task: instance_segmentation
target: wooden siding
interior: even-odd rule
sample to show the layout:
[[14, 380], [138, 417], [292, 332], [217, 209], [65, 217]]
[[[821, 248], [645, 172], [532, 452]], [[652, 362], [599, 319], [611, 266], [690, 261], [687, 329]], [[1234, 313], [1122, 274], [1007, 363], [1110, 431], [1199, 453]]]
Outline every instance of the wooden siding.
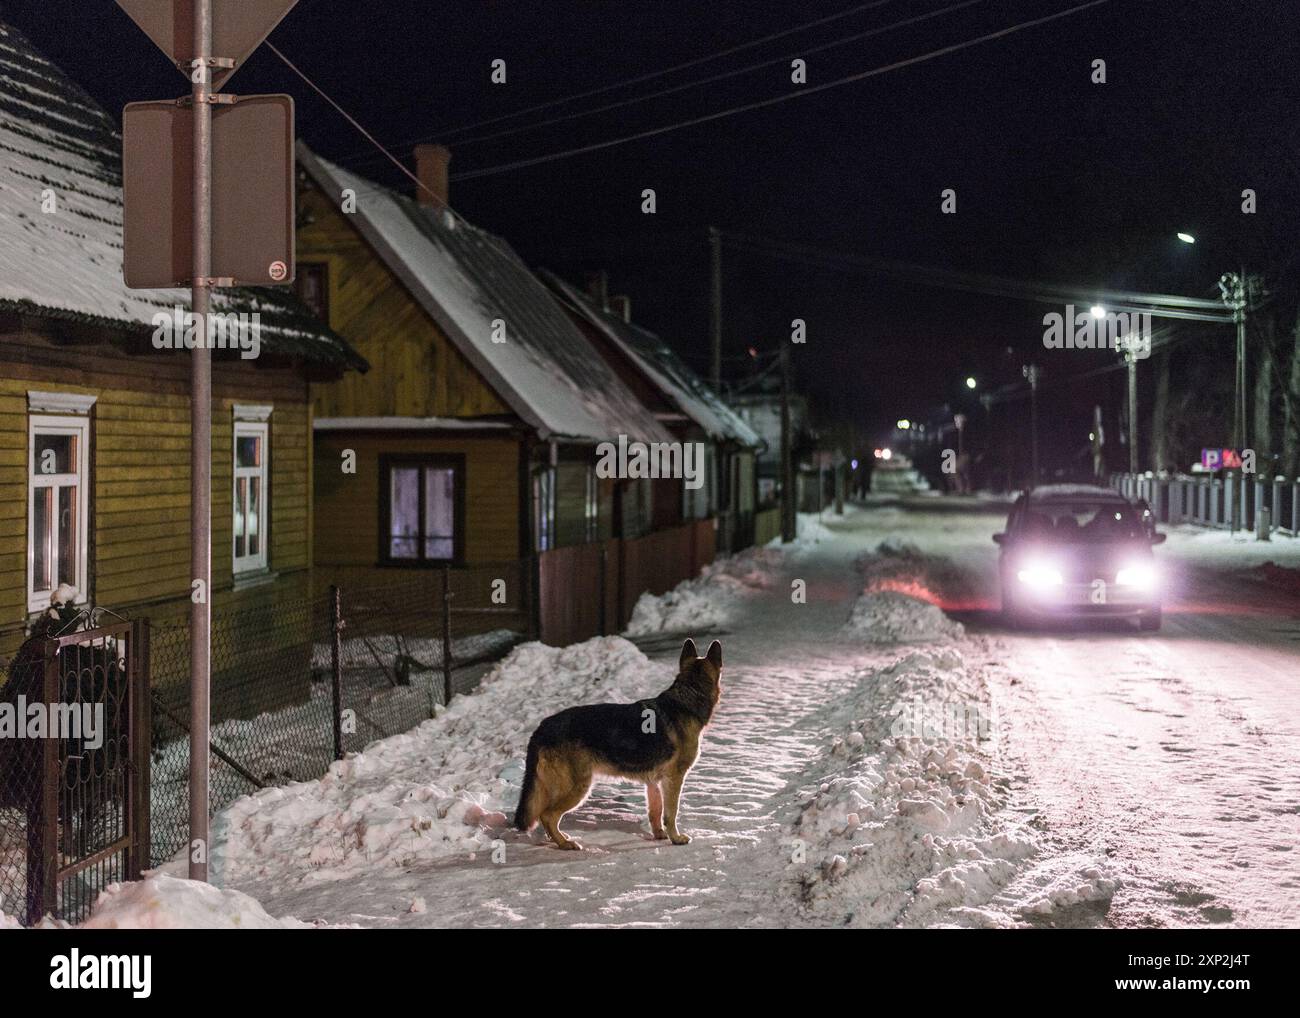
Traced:
[[[92, 394], [98, 398], [91, 414], [89, 592], [91, 603], [157, 619], [184, 617], [189, 605], [189, 434], [188, 363], [183, 352], [131, 357], [108, 345], [58, 345], [30, 332], [0, 335], [0, 632], [0, 659], [11, 652], [27, 617], [26, 592], [28, 390]], [[233, 407], [236, 403], [270, 404], [270, 569], [278, 574], [307, 569], [311, 562], [310, 445], [311, 418], [306, 380], [293, 368], [259, 368], [250, 361], [214, 362], [213, 467], [213, 604], [216, 611], [284, 597], [285, 586], [277, 583], [233, 593], [232, 525]]]
[[427, 416], [468, 417], [509, 414], [509, 408], [498, 398], [351, 224], [336, 202], [311, 185], [302, 185], [299, 190], [298, 260], [303, 263], [322, 263], [327, 265], [329, 324], [371, 363], [369, 373], [347, 373], [341, 380], [313, 385], [314, 409], [318, 417]]
[[[315, 560], [321, 574], [328, 576], [332, 567], [374, 566], [378, 564], [380, 491], [379, 460], [380, 454], [460, 454], [465, 456], [465, 524], [464, 553], [466, 564], [514, 560], [520, 555], [519, 461], [521, 442], [516, 434], [500, 437], [467, 437], [416, 432], [377, 431], [373, 432], [319, 432], [315, 441]], [[342, 473], [342, 455], [345, 448], [356, 451], [356, 474]]]

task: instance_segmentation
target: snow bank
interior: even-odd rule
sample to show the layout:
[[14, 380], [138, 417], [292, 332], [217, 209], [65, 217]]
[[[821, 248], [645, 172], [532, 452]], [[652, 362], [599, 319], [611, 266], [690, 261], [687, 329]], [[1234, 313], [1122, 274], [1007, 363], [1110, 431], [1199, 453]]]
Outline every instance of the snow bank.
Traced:
[[751, 548], [735, 555], [719, 559], [705, 566], [696, 578], [684, 581], [663, 595], [641, 594], [624, 635], [635, 637], [664, 632], [691, 632], [721, 627], [730, 623], [737, 605], [750, 593], [766, 589], [771, 585], [773, 573], [782, 561], [782, 552], [770, 546], [766, 548]]
[[859, 596], [843, 629], [846, 634], [874, 643], [910, 643], [931, 642], [961, 638], [964, 634], [964, 626], [951, 620], [936, 606], [925, 601], [896, 591], [878, 591]]
[[99, 896], [90, 916], [80, 927], [90, 929], [303, 929], [312, 927], [291, 917], [280, 919], [272, 918], [255, 899], [238, 891], [155, 872], [139, 881], [110, 884]]
[[1101, 899], [1114, 893], [1116, 882], [1096, 869], [1059, 882], [1016, 908], [1019, 917], [984, 907], [1024, 871], [1040, 847], [1033, 831], [1006, 818], [1008, 780], [997, 773], [993, 736], [996, 724], [985, 683], [967, 670], [956, 649], [914, 652], [883, 669], [864, 671], [852, 691], [809, 717], [825, 725], [826, 748], [798, 780], [797, 803], [788, 820], [794, 850], [787, 871], [804, 903], [825, 922], [833, 915], [854, 926], [962, 924], [967, 925], [1015, 924], [1066, 902]]
[[[280, 885], [297, 880], [338, 880], [383, 867], [400, 867], [488, 849], [496, 838], [506, 835], [507, 821], [517, 802], [527, 741], [538, 721], [559, 709], [585, 703], [633, 700], [660, 692], [673, 678], [666, 666], [654, 664], [621, 637], [602, 637], [560, 649], [529, 642], [516, 648], [483, 679], [482, 685], [412, 731], [376, 742], [332, 766], [322, 779], [266, 789], [237, 800], [214, 820], [211, 863], [214, 879], [226, 883], [270, 876]], [[170, 862], [167, 870], [180, 872], [184, 861]]]

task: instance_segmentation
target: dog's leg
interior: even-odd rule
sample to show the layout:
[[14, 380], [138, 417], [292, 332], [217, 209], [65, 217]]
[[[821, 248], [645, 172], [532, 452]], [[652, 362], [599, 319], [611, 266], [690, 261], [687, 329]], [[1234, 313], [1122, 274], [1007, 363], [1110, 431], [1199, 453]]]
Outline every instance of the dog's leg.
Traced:
[[648, 814], [652, 832], [654, 839], [661, 840], [667, 837], [663, 827], [664, 799], [662, 789], [657, 781], [647, 782], [646, 789]]
[[677, 819], [679, 800], [686, 773], [684, 770], [679, 772], [671, 772], [664, 778], [662, 783], [665, 806], [664, 816], [667, 833], [670, 840], [674, 845], [686, 845], [690, 840], [689, 836], [679, 832], [677, 828]]
[[566, 766], [557, 766], [548, 777], [548, 800], [543, 807], [539, 817], [542, 826], [559, 848], [569, 850], [581, 850], [581, 844], [563, 834], [558, 827], [565, 813], [579, 805], [586, 797], [590, 789], [592, 774], [591, 768], [570, 764]]

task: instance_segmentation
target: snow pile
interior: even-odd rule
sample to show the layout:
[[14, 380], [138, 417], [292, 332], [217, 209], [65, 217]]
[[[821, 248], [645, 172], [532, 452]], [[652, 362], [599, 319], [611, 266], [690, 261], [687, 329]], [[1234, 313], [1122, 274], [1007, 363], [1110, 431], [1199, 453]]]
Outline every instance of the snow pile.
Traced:
[[979, 909], [1015, 878], [1038, 847], [1033, 833], [1001, 822], [1007, 782], [993, 774], [992, 744], [993, 719], [986, 684], [968, 672], [955, 649], [913, 653], [884, 669], [863, 672], [854, 689], [810, 718], [826, 722], [827, 748], [801, 777], [790, 825], [795, 850], [788, 870], [803, 900], [824, 922], [836, 917], [855, 926], [930, 925], [947, 921], [984, 924], [995, 921]]
[[[673, 678], [665, 666], [654, 664], [621, 637], [602, 637], [560, 649], [529, 642], [516, 648], [483, 679], [482, 685], [412, 731], [373, 743], [365, 751], [333, 764], [322, 779], [265, 789], [236, 801], [214, 821], [211, 863], [215, 879], [229, 883], [269, 876], [279, 882], [296, 879], [337, 880], [382, 867], [401, 867], [454, 855], [481, 852], [507, 833], [507, 818], [517, 804], [527, 740], [541, 718], [572, 705], [608, 701], [629, 701], [660, 692]], [[178, 872], [184, 861], [176, 860], [167, 867]]]
[[910, 643], [931, 642], [962, 638], [965, 628], [959, 623], [951, 620], [935, 605], [900, 592], [886, 590], [859, 595], [842, 630], [847, 634], [874, 643]]
[[730, 622], [737, 605], [746, 595], [770, 587], [774, 571], [782, 561], [782, 552], [772, 547], [748, 549], [735, 555], [719, 559], [705, 566], [696, 578], [684, 581], [663, 595], [641, 594], [624, 634], [634, 637], [663, 632], [693, 632], [722, 627]]
[[139, 881], [110, 884], [99, 896], [90, 916], [80, 927], [91, 929], [303, 929], [311, 927], [291, 917], [279, 920], [271, 917], [255, 899], [241, 892], [155, 872]]

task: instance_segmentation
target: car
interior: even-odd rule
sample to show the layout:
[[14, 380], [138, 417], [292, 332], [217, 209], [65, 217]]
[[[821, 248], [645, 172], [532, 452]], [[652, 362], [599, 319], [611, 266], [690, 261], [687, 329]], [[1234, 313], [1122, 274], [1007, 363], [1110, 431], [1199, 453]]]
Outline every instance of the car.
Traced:
[[1143, 631], [1158, 631], [1162, 620], [1161, 574], [1151, 548], [1165, 541], [1166, 535], [1155, 531], [1150, 514], [1111, 489], [1088, 485], [1053, 485], [1030, 489], [1016, 499], [1003, 532], [992, 537], [1000, 547], [999, 565], [1003, 617], [1013, 628], [1031, 619], [1074, 616], [1107, 616], [1136, 617]]

